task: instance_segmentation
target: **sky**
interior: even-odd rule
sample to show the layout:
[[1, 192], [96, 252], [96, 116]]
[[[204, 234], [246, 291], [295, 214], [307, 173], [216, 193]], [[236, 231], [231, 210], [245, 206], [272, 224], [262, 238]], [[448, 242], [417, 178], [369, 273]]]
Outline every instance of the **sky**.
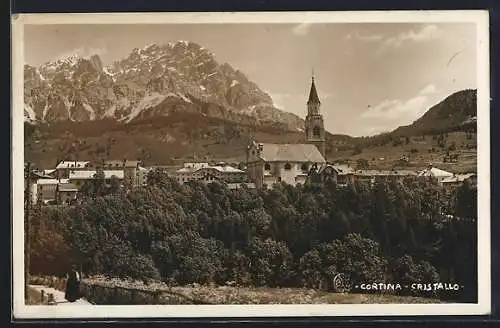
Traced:
[[330, 133], [357, 136], [366, 136], [393, 130], [399, 126], [411, 124], [430, 108], [454, 92], [468, 88], [477, 88], [476, 27], [474, 23], [439, 23], [425, 24], [403, 23], [355, 23], [269, 24], [174, 24], [152, 25], [137, 24], [121, 25], [25, 25], [25, 63], [36, 66], [72, 54], [89, 55], [98, 54], [105, 65], [126, 57], [134, 49], [153, 43], [163, 44], [171, 41], [184, 40], [195, 42], [215, 53], [216, 60], [221, 64], [226, 62], [244, 73], [263, 90], [269, 93], [277, 107], [304, 117], [307, 111], [306, 104], [313, 71], [326, 127]]

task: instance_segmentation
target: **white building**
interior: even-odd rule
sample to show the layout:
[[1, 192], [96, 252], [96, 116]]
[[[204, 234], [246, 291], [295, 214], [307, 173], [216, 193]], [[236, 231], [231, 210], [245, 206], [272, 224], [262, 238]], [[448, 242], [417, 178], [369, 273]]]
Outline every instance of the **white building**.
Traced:
[[418, 174], [419, 177], [430, 177], [435, 179], [439, 182], [441, 183], [444, 179], [453, 177], [454, 175], [453, 173], [442, 170], [437, 168], [430, 165], [427, 169], [420, 171]]
[[[74, 183], [77, 187], [81, 187], [85, 182], [94, 179], [97, 172], [96, 170], [75, 170], [69, 172], [69, 179], [68, 177], [69, 182]], [[113, 178], [119, 179], [120, 180], [124, 180], [124, 170], [103, 170], [104, 174], [105, 181], [108, 182]]]
[[59, 162], [55, 169], [55, 172], [50, 174], [55, 174], [55, 177], [59, 179], [64, 178], [68, 178], [69, 176], [70, 171], [83, 170], [85, 170], [89, 168], [90, 162], [88, 161], [62, 161], [60, 162]]
[[247, 170], [250, 180], [255, 183], [257, 188], [270, 187], [275, 183], [283, 182], [293, 185], [301, 184], [307, 181], [310, 168], [315, 164], [319, 166], [326, 163], [325, 155], [326, 149], [326, 133], [324, 127], [324, 121], [320, 110], [321, 104], [316, 87], [314, 77], [312, 77], [312, 81], [307, 102], [307, 114], [305, 118], [304, 131], [306, 144], [286, 144], [258, 143], [254, 141], [247, 147]]
[[310, 144], [282, 144], [260, 143], [253, 142], [247, 149], [247, 171], [250, 180], [255, 183], [257, 188], [270, 187], [275, 183], [284, 182], [288, 184], [295, 185], [303, 183], [307, 180], [310, 168], [313, 164], [320, 165], [325, 164], [325, 160], [316, 145]]
[[477, 178], [476, 174], [472, 173], [469, 173], [465, 174], [456, 174], [450, 177], [447, 177], [441, 180], [441, 184], [446, 187], [449, 188], [453, 188], [461, 186], [465, 181], [469, 182], [472, 186], [476, 186], [477, 184]]
[[32, 202], [35, 203], [40, 200], [45, 203], [51, 202], [57, 200], [57, 192], [59, 184], [64, 184], [68, 183], [68, 179], [50, 179], [44, 178], [36, 180], [36, 182], [32, 184], [31, 190], [32, 194]]

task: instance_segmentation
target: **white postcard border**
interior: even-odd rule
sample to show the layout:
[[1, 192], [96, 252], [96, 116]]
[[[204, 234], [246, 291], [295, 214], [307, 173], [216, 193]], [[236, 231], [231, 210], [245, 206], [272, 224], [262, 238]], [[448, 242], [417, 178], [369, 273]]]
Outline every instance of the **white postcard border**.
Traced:
[[[490, 151], [489, 110], [490, 106], [489, 77], [489, 24], [488, 11], [397, 11], [359, 12], [287, 12], [257, 13], [123, 13], [101, 14], [33, 14], [13, 15], [12, 20], [12, 149], [12, 172], [13, 280], [13, 297], [14, 317], [18, 319], [93, 318], [178, 317], [280, 317], [329, 316], [382, 316], [421, 315], [480, 315], [489, 314], [491, 310], [490, 243]], [[24, 208], [23, 204], [24, 180], [23, 75], [24, 60], [23, 29], [24, 24], [163, 24], [196, 23], [200, 24], [217, 23], [294, 23], [298, 24], [339, 23], [431, 23], [472, 22], [477, 24], [477, 60], [478, 152], [477, 156], [478, 176], [478, 284], [478, 304], [350, 304], [314, 305], [220, 305], [102, 306], [25, 306], [24, 301]]]

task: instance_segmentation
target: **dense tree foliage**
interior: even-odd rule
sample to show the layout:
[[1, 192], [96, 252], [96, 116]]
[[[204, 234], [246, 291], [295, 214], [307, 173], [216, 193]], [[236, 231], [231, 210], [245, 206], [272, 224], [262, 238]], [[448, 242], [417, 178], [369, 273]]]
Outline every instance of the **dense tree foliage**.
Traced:
[[153, 171], [148, 178], [149, 186], [126, 192], [87, 198], [82, 204], [66, 207], [41, 207], [34, 211], [33, 221], [38, 225], [33, 234], [32, 270], [37, 273], [63, 274], [68, 263], [80, 263], [85, 273], [124, 277], [161, 279], [172, 284], [222, 284], [229, 282], [239, 285], [264, 286], [285, 286], [326, 288], [337, 273], [343, 273], [355, 283], [391, 282], [395, 281], [407, 283], [443, 281], [463, 285], [465, 291], [446, 296], [462, 301], [475, 301], [477, 296], [476, 189], [466, 184], [450, 195], [435, 182], [419, 179], [379, 183], [371, 188], [361, 184], [342, 189], [334, 184], [277, 185], [273, 190], [227, 189], [226, 185], [193, 183], [180, 185], [159, 171]]

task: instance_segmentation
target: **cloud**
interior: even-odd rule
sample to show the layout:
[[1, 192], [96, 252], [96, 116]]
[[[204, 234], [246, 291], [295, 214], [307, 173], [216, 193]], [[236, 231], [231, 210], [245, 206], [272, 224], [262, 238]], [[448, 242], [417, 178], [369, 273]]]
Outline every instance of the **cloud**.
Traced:
[[395, 36], [385, 39], [383, 45], [387, 47], [393, 47], [397, 48], [407, 41], [419, 42], [423, 42], [431, 40], [440, 38], [443, 34], [442, 30], [435, 25], [423, 25], [419, 30], [411, 29], [408, 31], [403, 32]]
[[376, 52], [377, 55], [389, 49], [393, 49], [401, 47], [404, 44], [408, 42], [424, 42], [441, 38], [443, 35], [443, 31], [435, 25], [424, 25], [418, 29], [411, 29], [390, 37], [379, 34], [360, 34], [359, 32], [349, 33], [346, 37], [347, 40], [356, 40], [367, 43], [379, 43], [380, 47]]
[[406, 121], [410, 122], [421, 116], [427, 109], [424, 105], [427, 101], [427, 96], [420, 94], [404, 102], [398, 99], [394, 100], [385, 100], [361, 114], [361, 118], [370, 119], [382, 119], [394, 121]]
[[421, 95], [431, 95], [436, 93], [437, 92], [437, 88], [432, 84], [430, 84], [425, 87], [418, 93]]
[[366, 34], [367, 35], [362, 35], [357, 32], [353, 33], [349, 33], [346, 37], [346, 39], [350, 40], [355, 39], [366, 42], [380, 42], [384, 37], [383, 35], [379, 34], [374, 34], [370, 35]]
[[436, 93], [436, 88], [433, 84], [429, 84], [418, 92], [415, 96], [407, 100], [395, 99], [387, 99], [372, 107], [367, 110], [360, 115], [360, 120], [369, 121], [370, 126], [365, 130], [370, 134], [374, 134], [389, 131], [401, 126], [410, 124], [422, 116], [429, 109], [429, 95]]
[[292, 30], [292, 31], [295, 35], [302, 36], [307, 35], [310, 29], [311, 25], [311, 23], [301, 23], [303, 24], [296, 25]]
[[423, 88], [413, 97], [407, 100], [395, 99], [390, 100], [386, 99], [375, 106], [371, 107], [360, 115], [360, 119], [367, 119], [389, 123], [386, 125], [376, 125], [371, 127], [380, 130], [387, 130], [389, 126], [393, 128], [403, 125], [407, 125], [419, 118], [428, 110], [429, 96], [437, 93], [437, 89], [434, 84], [429, 84]]

